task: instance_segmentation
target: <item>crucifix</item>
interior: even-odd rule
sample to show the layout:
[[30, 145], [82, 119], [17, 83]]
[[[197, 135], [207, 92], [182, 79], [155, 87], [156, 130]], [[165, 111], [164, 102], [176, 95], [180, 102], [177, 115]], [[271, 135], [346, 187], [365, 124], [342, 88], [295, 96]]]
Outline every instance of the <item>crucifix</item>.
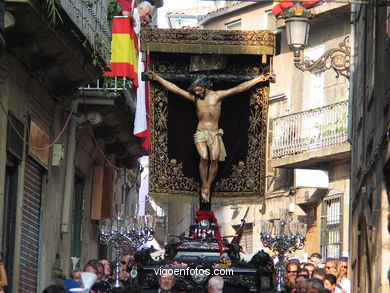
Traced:
[[[200, 157], [199, 172], [201, 184], [200, 193], [200, 203], [201, 209], [211, 210], [211, 188], [218, 170], [218, 161], [225, 161], [226, 153], [222, 138], [223, 130], [219, 128], [218, 124], [221, 113], [221, 104], [224, 98], [246, 91], [258, 83], [267, 81], [271, 78], [270, 74], [250, 75], [242, 75], [222, 74], [216, 73], [207, 75], [196, 73], [181, 74], [169, 73], [157, 73], [149, 71], [144, 74], [148, 80], [157, 81], [168, 90], [194, 103], [198, 120], [196, 131], [194, 135], [194, 141], [195, 147]], [[219, 62], [221, 58], [217, 58], [217, 62], [206, 61], [197, 57], [198, 63], [191, 62], [190, 70], [197, 71], [214, 70], [218, 69], [223, 62]], [[229, 89], [223, 90], [212, 90], [212, 81], [235, 82], [242, 82], [239, 84]], [[188, 81], [192, 82], [189, 88], [185, 90], [179, 87], [171, 81]]]

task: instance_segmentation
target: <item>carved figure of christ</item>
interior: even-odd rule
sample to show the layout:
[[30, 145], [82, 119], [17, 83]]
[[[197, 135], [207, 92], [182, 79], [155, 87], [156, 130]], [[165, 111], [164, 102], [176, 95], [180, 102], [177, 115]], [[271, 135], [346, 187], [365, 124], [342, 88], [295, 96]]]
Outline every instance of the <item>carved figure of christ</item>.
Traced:
[[203, 75], [195, 79], [188, 90], [184, 90], [171, 82], [168, 81], [152, 71], [149, 71], [145, 73], [149, 80], [153, 80], [158, 82], [168, 90], [180, 96], [189, 100], [195, 104], [196, 112], [198, 118], [198, 122], [194, 139], [195, 146], [200, 157], [199, 172], [201, 183], [201, 196], [202, 202], [206, 203], [210, 201], [210, 188], [217, 174], [218, 168], [218, 161], [225, 161], [226, 153], [222, 139], [223, 132], [218, 125], [221, 112], [221, 104], [224, 98], [240, 93], [249, 89], [258, 83], [269, 80], [270, 75], [261, 75], [250, 80], [244, 82], [230, 89], [216, 91], [212, 90], [212, 84], [208, 77]]

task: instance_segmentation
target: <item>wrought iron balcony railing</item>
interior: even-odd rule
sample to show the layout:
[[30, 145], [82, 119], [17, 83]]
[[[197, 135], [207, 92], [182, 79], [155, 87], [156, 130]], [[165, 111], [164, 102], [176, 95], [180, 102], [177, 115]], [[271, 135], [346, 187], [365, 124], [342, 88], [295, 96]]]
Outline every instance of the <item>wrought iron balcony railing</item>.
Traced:
[[133, 83], [126, 77], [106, 77], [96, 81], [96, 84], [91, 84], [83, 85], [85, 86], [79, 88], [80, 91], [98, 91], [103, 93], [104, 95], [104, 92], [115, 92], [127, 90], [131, 89], [133, 87]]
[[302, 153], [309, 150], [319, 149], [346, 142], [347, 138], [347, 131], [348, 101], [341, 102], [303, 112], [289, 115], [273, 119], [272, 124], [272, 157], [275, 158]]
[[94, 50], [95, 55], [96, 54], [107, 64], [109, 63], [110, 53], [110, 49], [111, 31], [107, 19], [108, 5], [111, 0], [60, 0], [60, 4], [61, 6], [84, 35]]

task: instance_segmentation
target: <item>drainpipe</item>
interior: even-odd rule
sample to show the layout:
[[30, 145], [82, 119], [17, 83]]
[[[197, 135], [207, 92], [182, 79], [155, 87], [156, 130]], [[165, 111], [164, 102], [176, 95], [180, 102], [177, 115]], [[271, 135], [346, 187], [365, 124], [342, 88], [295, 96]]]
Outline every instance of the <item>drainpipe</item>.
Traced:
[[[66, 150], [65, 169], [64, 189], [64, 193], [62, 205], [62, 217], [60, 230], [61, 234], [65, 234], [69, 233], [69, 222], [72, 199], [74, 182], [74, 162], [76, 143], [75, 139], [77, 124], [85, 121], [86, 119], [85, 115], [83, 115], [78, 119], [76, 115], [72, 115], [69, 123], [68, 130]], [[74, 99], [70, 108], [73, 109], [73, 113], [77, 114], [78, 105], [83, 103], [101, 105], [114, 105], [114, 101], [106, 98], [99, 98], [89, 99], [86, 101], [83, 99]], [[88, 92], [83, 95], [88, 95]]]
[[[348, 137], [347, 139], [350, 144], [352, 149], [353, 137], [353, 119], [354, 101], [354, 75], [355, 48], [355, 34], [356, 12], [357, 9], [356, 4], [351, 3], [351, 20], [350, 45], [351, 49], [350, 70], [349, 91], [348, 118]], [[352, 196], [353, 197], [352, 193], [354, 190], [352, 185], [353, 183], [352, 176], [350, 176], [349, 192], [349, 220], [348, 218], [350, 230], [352, 228], [353, 204]], [[351, 265], [351, 257], [350, 259], [351, 249], [355, 246], [351, 242], [351, 238], [349, 235], [348, 244], [348, 254], [349, 259], [348, 264], [349, 268], [348, 269], [352, 273]], [[354, 274], [351, 273], [351, 293], [355, 292], [353, 286], [354, 282], [353, 278]], [[353, 171], [351, 167], [350, 175], [352, 175]], [[351, 148], [351, 152], [353, 151]], [[352, 161], [352, 154], [351, 159]]]
[[[72, 200], [72, 196], [74, 181], [74, 162], [76, 142], [75, 139], [77, 123], [77, 118], [72, 112], [72, 116], [69, 123], [67, 137], [66, 153], [65, 168], [64, 191], [62, 208], [61, 234], [67, 234], [69, 231], [69, 221], [71, 204]], [[78, 101], [73, 101], [72, 104], [71, 109], [74, 109], [74, 113], [77, 113]]]
[[[77, 115], [72, 115], [69, 122], [66, 149], [65, 168], [64, 191], [64, 195], [62, 201], [61, 234], [65, 234], [69, 233], [69, 222], [72, 199], [73, 194], [74, 176], [74, 158], [76, 150], [76, 132], [77, 124], [85, 121], [86, 119], [85, 114], [78, 118]], [[109, 99], [105, 98], [99, 98], [89, 99], [86, 101], [83, 99], [77, 99], [73, 100], [72, 104], [71, 109], [73, 109], [73, 114], [77, 114], [77, 109], [78, 105], [83, 103], [99, 105], [114, 105], [113, 99]]]
[[356, 11], [356, 4], [351, 3], [351, 19], [350, 42], [351, 53], [350, 58], [350, 70], [349, 89], [349, 93], [348, 116], [348, 136], [347, 140], [351, 145], [353, 141], [353, 118], [352, 120], [354, 105], [354, 67], [355, 69], [354, 63], [355, 57], [354, 59], [355, 53], [355, 33]]

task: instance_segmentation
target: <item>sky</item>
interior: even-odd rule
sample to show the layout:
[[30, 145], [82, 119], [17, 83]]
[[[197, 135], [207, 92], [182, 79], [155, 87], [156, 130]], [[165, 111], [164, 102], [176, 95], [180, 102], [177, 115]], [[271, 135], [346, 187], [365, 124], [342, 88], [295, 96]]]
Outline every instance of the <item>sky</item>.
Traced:
[[197, 3], [200, 6], [209, 6], [214, 3], [212, 1], [190, 0], [164, 0], [164, 5], [160, 8], [158, 10], [158, 27], [161, 28], [168, 28], [168, 26], [165, 15], [167, 11], [174, 10], [189, 8], [193, 8], [197, 7]]

